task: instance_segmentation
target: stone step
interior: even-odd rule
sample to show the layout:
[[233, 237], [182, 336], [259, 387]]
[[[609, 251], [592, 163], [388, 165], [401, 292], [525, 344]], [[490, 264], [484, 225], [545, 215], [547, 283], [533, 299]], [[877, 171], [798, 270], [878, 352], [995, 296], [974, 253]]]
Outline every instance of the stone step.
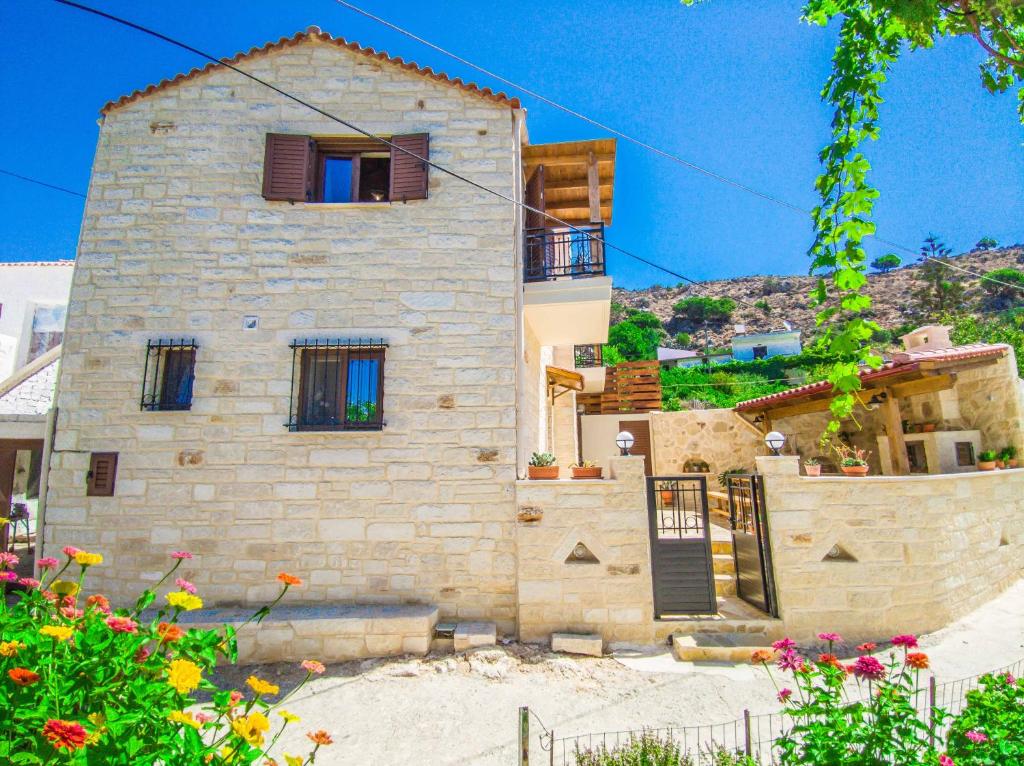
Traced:
[[725, 554], [732, 555], [733, 549], [731, 539], [727, 540], [717, 540], [713, 539], [711, 543], [712, 552], [714, 555]]
[[716, 574], [735, 574], [735, 561], [733, 555], [731, 554], [713, 554], [713, 569]]
[[770, 644], [763, 635], [748, 633], [714, 632], [699, 632], [688, 635], [675, 634], [672, 638], [673, 653], [678, 660], [688, 662], [717, 662], [750, 663], [752, 653], [758, 649], [771, 649]]
[[716, 568], [714, 579], [715, 581], [715, 589], [717, 597], [732, 596], [736, 595], [736, 581], [734, 573], [718, 573]]
[[553, 633], [551, 637], [551, 647], [552, 651], [601, 657], [603, 653], [603, 641], [601, 635], [595, 634]]
[[453, 647], [455, 651], [462, 651], [481, 646], [492, 646], [496, 644], [496, 625], [492, 622], [470, 622], [457, 624], [453, 637]]

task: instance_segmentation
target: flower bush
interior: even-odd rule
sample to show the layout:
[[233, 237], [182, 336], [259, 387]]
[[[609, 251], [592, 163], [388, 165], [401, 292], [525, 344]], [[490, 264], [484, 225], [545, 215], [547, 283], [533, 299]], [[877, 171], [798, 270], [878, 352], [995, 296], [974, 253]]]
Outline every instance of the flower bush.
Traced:
[[[228, 626], [216, 631], [178, 625], [179, 615], [204, 606], [195, 586], [180, 577], [175, 580], [178, 590], [165, 594], [166, 605], [150, 613], [161, 585], [192, 555], [184, 551], [170, 554], [174, 563], [155, 587], [144, 591], [132, 609], [113, 609], [103, 594], [84, 594], [87, 570], [102, 563], [102, 555], [65, 547], [63, 564], [53, 557], [37, 561], [43, 580], [21, 579], [22, 593], [6, 594], [6, 583], [18, 580], [12, 569], [19, 562], [11, 553], [0, 559], [0, 706], [0, 764], [101, 764], [113, 766], [223, 764], [277, 763], [270, 754], [285, 728], [299, 719], [280, 705], [325, 667], [313, 660], [302, 663], [307, 675], [297, 688], [282, 698], [278, 686], [251, 675], [244, 691], [218, 688], [209, 677], [219, 658], [237, 661], [235, 630]], [[304, 755], [282, 754], [287, 766], [314, 764], [319, 749], [332, 743], [326, 731], [309, 732], [310, 748]], [[300, 579], [281, 573], [282, 589], [275, 600], [254, 614], [250, 621], [259, 621]]]
[[[611, 748], [602, 745], [595, 749], [577, 749], [575, 756], [576, 766], [695, 766], [696, 760], [691, 754], [685, 753], [677, 743], [670, 738], [663, 738], [651, 731], [645, 731], [638, 735], [630, 735], [628, 740]], [[722, 747], [708, 752], [701, 762], [715, 766], [758, 766], [754, 760], [747, 756], [733, 753]]]
[[1009, 672], [995, 675], [985, 675], [980, 680], [980, 688], [966, 693], [967, 705], [951, 725], [947, 743], [947, 754], [957, 766], [1010, 766], [1024, 763], [1024, 679], [1015, 679]]

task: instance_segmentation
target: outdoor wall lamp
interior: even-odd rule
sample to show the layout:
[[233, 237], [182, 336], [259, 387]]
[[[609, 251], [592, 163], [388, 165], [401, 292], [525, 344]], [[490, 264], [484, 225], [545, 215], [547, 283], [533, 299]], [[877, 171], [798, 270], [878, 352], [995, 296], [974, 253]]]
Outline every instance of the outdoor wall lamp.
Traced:
[[786, 437], [781, 433], [777, 431], [772, 431], [767, 434], [764, 441], [771, 451], [773, 456], [779, 456], [780, 452], [786, 441]]
[[630, 432], [622, 431], [616, 437], [615, 443], [620, 449], [620, 456], [629, 456], [630, 452], [629, 451], [635, 441], [634, 437]]

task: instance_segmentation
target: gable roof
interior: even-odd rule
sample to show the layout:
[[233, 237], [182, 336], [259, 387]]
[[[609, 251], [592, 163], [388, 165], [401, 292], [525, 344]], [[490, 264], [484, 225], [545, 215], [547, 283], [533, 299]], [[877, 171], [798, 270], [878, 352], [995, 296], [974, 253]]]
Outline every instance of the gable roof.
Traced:
[[[233, 57], [222, 59], [224, 63], [235, 65], [253, 57], [273, 52], [311, 41], [320, 41], [344, 48], [363, 56], [395, 65], [405, 70], [462, 90], [496, 103], [515, 109], [521, 108], [519, 99], [458, 78], [452, 78], [442, 72], [435, 72], [429, 67], [422, 67], [414, 62], [408, 62], [399, 57], [392, 56], [385, 51], [378, 51], [327, 33], [314, 25], [303, 31], [298, 32], [291, 37], [283, 37], [276, 41], [270, 41], [259, 47], [255, 47], [246, 52], [238, 52]], [[142, 90], [136, 90], [104, 105], [99, 112], [104, 115], [114, 110], [165, 89], [188, 81], [207, 73], [224, 68], [224, 64], [211, 62], [204, 66], [148, 86]]]

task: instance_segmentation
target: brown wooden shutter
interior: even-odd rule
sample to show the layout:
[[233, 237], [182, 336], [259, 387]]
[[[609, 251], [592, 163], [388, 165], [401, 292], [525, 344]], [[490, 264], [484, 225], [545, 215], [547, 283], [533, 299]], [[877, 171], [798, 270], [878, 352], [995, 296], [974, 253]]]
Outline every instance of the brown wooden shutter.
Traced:
[[524, 201], [527, 206], [541, 212], [528, 209], [525, 214], [525, 228], [530, 229], [545, 228], [547, 219], [543, 214], [546, 209], [545, 190], [545, 169], [543, 165], [538, 165], [526, 184], [524, 192]]
[[418, 199], [426, 199], [428, 195], [428, 164], [394, 147], [399, 147], [424, 159], [429, 159], [429, 135], [425, 133], [418, 134], [396, 135], [391, 138], [392, 144], [390, 166], [390, 200], [395, 203]]
[[263, 187], [262, 195], [265, 199], [298, 202], [311, 201], [315, 152], [311, 138], [304, 135], [282, 134], [266, 134], [266, 144]]
[[87, 496], [112, 496], [114, 492], [118, 454], [115, 452], [91, 453], [90, 466], [87, 476]]

